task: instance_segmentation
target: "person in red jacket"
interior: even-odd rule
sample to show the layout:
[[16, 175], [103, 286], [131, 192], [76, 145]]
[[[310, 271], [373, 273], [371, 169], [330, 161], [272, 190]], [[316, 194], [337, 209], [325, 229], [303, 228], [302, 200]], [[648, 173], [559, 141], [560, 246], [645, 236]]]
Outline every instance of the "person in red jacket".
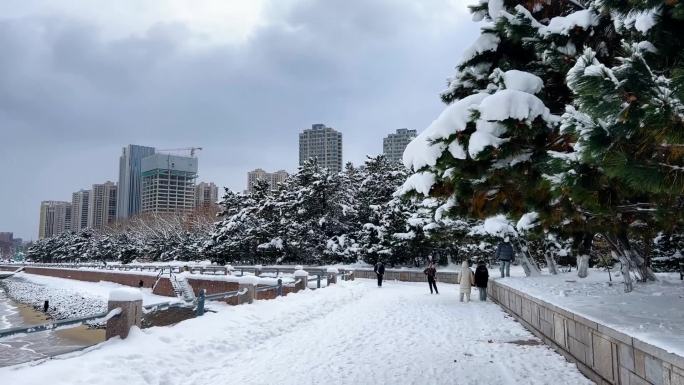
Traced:
[[430, 289], [430, 293], [433, 294], [433, 286], [434, 288], [434, 293], [439, 294], [436, 284], [436, 269], [434, 265], [434, 263], [430, 262], [428, 266], [424, 271], [424, 273], [427, 277]]

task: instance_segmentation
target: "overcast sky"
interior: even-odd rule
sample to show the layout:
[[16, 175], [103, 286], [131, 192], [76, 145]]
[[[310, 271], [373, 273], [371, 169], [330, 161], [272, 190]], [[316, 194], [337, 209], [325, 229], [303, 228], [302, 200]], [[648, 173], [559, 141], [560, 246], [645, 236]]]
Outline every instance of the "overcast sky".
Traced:
[[401, 127], [423, 130], [443, 108], [438, 96], [462, 52], [476, 38], [479, 26], [471, 21], [464, 0], [115, 0], [1, 0], [0, 11], [0, 231], [11, 231], [26, 239], [37, 239], [40, 200], [71, 200], [71, 193], [96, 183], [118, 179], [118, 158], [123, 146], [130, 143], [165, 148], [199, 146], [199, 179], [242, 191], [246, 186], [246, 171], [256, 168], [296, 170], [298, 159], [298, 132], [314, 123], [323, 123], [344, 133], [344, 161], [361, 162], [367, 154], [381, 153], [383, 136]]

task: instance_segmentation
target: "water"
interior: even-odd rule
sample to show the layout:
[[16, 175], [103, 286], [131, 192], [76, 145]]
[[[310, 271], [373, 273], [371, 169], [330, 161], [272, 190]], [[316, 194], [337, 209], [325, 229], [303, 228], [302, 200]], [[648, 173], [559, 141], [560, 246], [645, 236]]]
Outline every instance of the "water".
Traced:
[[[98, 330], [87, 330], [83, 327], [65, 330], [41, 332], [25, 335], [14, 336], [0, 339], [0, 367], [18, 364], [51, 357], [56, 355], [81, 349], [103, 340], [103, 332]], [[0, 329], [39, 324], [48, 322], [47, 318], [41, 313], [29, 307], [16, 303], [6, 296], [5, 292], [0, 287]]]

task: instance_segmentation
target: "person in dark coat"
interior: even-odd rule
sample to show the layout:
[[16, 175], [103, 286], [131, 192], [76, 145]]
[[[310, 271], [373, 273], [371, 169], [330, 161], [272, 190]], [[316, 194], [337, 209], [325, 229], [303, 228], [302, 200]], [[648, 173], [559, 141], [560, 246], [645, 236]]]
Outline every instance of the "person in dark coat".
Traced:
[[486, 266], [484, 261], [478, 261], [477, 267], [475, 271], [475, 284], [479, 291], [479, 297], [480, 301], [486, 301], [486, 295], [487, 297], [486, 291], [489, 277], [488, 270]]
[[433, 262], [432, 264], [432, 261], [424, 271], [424, 273], [427, 277], [430, 289], [430, 293], [433, 294], [433, 287], [434, 289], [434, 293], [439, 294], [436, 284], [436, 269]]
[[499, 242], [496, 251], [495, 256], [500, 262], [501, 278], [508, 277], [510, 276], [510, 264], [515, 258], [513, 247], [509, 241], [509, 237], [507, 235], [503, 241]]
[[378, 287], [382, 287], [383, 276], [385, 271], [385, 269], [384, 264], [380, 261], [378, 261], [375, 266], [374, 271], [377, 276], [378, 283]]

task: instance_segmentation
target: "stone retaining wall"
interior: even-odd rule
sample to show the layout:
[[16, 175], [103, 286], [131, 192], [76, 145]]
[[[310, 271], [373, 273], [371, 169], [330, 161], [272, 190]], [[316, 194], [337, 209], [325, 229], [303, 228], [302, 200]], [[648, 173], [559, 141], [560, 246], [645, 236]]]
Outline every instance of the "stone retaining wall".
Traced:
[[[133, 272], [127, 273], [121, 272], [69, 269], [50, 268], [40, 267], [25, 267], [24, 272], [31, 274], [71, 279], [90, 282], [106, 281], [134, 287], [139, 287], [141, 281], [144, 288], [152, 288], [157, 280], [156, 275], [148, 274], [137, 274]], [[200, 290], [205, 289], [207, 294], [214, 294], [238, 290], [239, 283], [210, 279], [203, 279], [199, 278], [187, 278], [196, 295], [199, 295]], [[176, 297], [168, 277], [162, 277], [154, 288], [154, 294], [172, 297]], [[0, 266], [0, 270], [15, 270], [15, 267]]]
[[540, 339], [576, 364], [582, 373], [598, 384], [631, 385], [684, 385], [684, 358], [600, 324], [492, 280], [489, 280], [488, 295]]
[[[422, 271], [413, 271], [399, 270], [385, 269], [384, 280], [395, 280], [407, 282], [427, 282], [427, 279], [425, 275]], [[454, 284], [458, 283], [458, 273], [454, 272], [441, 272], [437, 271], [437, 281], [440, 282]], [[355, 269], [353, 270], [355, 278], [377, 279], [374, 270], [370, 269]]]

